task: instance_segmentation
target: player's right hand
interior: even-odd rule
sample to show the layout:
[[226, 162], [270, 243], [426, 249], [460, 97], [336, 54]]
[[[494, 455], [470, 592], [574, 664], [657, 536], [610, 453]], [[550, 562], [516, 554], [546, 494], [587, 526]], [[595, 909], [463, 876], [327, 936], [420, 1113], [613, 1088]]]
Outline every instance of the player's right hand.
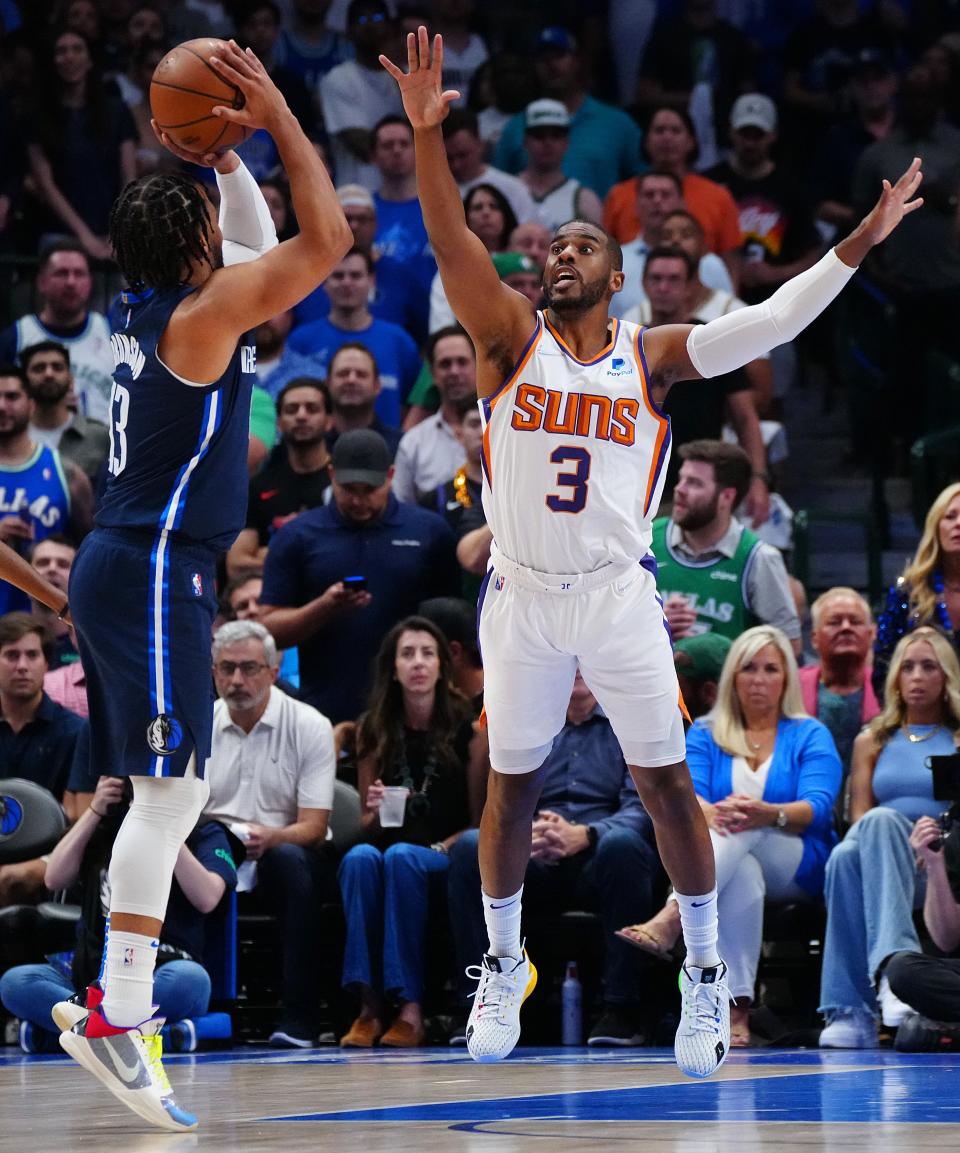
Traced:
[[408, 33], [407, 40], [408, 70], [406, 74], [385, 55], [378, 56], [380, 63], [398, 83], [405, 111], [413, 129], [436, 127], [446, 118], [451, 102], [461, 97], [459, 91], [442, 89], [443, 46], [440, 34], [434, 36], [432, 54], [426, 27], [421, 25], [416, 35]]
[[233, 109], [219, 104], [212, 109], [213, 114], [230, 121], [253, 129], [264, 128], [271, 133], [289, 110], [285, 99], [268, 74], [265, 67], [249, 47], [243, 51], [232, 38], [227, 43], [226, 51], [216, 56], [211, 56], [209, 62], [225, 79], [240, 89], [246, 101], [242, 109]]

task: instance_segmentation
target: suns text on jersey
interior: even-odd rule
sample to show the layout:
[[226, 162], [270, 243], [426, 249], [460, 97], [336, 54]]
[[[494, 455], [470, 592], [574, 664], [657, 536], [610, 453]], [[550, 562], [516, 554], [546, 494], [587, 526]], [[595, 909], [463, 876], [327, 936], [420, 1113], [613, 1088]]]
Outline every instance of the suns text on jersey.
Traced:
[[640, 402], [635, 396], [615, 397], [600, 394], [559, 391], [528, 383], [521, 383], [516, 390], [511, 427], [518, 431], [542, 431], [565, 436], [589, 437], [630, 447], [636, 442], [636, 422], [640, 412]]

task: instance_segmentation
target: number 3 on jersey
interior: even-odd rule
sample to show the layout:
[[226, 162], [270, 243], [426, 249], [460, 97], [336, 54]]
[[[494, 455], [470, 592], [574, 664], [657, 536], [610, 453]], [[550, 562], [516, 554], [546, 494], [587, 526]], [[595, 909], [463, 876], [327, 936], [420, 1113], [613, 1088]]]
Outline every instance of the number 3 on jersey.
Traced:
[[108, 471], [110, 475], [117, 476], [124, 470], [127, 462], [127, 445], [126, 430], [129, 414], [130, 393], [127, 388], [114, 381], [111, 394], [111, 419], [109, 431], [110, 445]]
[[590, 453], [584, 448], [566, 445], [555, 449], [550, 456], [551, 463], [558, 464], [575, 463], [575, 471], [557, 471], [556, 484], [561, 487], [571, 489], [568, 496], [551, 493], [546, 496], [546, 504], [552, 511], [576, 514], [582, 511], [586, 504], [591, 463]]

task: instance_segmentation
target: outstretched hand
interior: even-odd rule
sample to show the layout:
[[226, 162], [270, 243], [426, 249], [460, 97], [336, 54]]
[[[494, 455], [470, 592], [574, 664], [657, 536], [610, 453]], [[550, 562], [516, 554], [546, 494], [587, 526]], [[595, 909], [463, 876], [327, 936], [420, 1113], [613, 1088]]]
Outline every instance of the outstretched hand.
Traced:
[[286, 100], [276, 86], [262, 63], [250, 48], [241, 49], [232, 38], [219, 55], [210, 57], [209, 62], [223, 78], [240, 89], [246, 101], [241, 109], [234, 109], [221, 104], [212, 109], [213, 114], [223, 119], [252, 129], [263, 128], [272, 133], [278, 122], [287, 109]]
[[406, 115], [414, 129], [436, 127], [446, 118], [451, 102], [459, 98], [460, 92], [453, 90], [442, 90], [443, 43], [440, 34], [434, 36], [432, 54], [427, 29], [421, 25], [416, 35], [408, 33], [407, 40], [408, 70], [406, 74], [385, 55], [378, 56], [380, 63], [398, 83]]
[[869, 234], [873, 244], [879, 244], [893, 231], [904, 217], [921, 207], [924, 202], [922, 197], [913, 198], [922, 180], [921, 161], [920, 157], [915, 157], [909, 167], [893, 186], [887, 178], [882, 181], [882, 190], [879, 200], [864, 220], [864, 224]]

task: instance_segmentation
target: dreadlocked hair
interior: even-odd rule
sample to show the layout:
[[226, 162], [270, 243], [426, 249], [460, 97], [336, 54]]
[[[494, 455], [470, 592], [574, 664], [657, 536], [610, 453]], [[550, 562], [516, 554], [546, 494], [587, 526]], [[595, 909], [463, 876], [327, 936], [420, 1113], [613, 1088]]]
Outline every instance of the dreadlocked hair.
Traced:
[[195, 262], [212, 261], [207, 247], [211, 243], [207, 200], [199, 185], [190, 178], [178, 173], [157, 173], [138, 178], [125, 187], [112, 208], [109, 227], [110, 238], [118, 265], [130, 288], [137, 291], [149, 288], [162, 291], [172, 289], [189, 281]]

